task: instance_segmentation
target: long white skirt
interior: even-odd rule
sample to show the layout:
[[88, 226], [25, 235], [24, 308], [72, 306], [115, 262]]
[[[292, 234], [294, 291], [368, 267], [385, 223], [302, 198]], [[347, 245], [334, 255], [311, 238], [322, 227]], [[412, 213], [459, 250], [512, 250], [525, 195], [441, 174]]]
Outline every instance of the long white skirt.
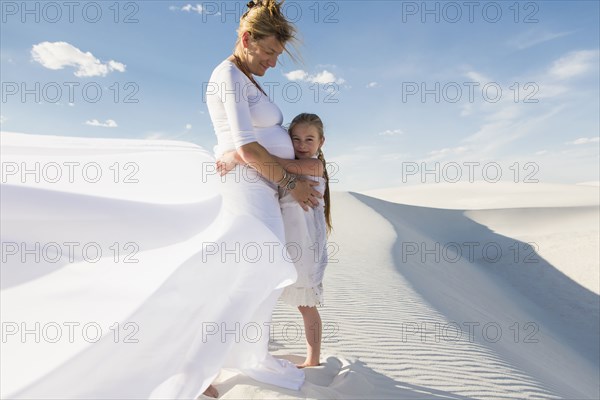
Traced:
[[2, 324], [1, 393], [2, 398], [97, 398], [109, 399], [146, 398], [193, 399], [203, 392], [223, 367], [234, 368], [258, 380], [296, 390], [303, 384], [304, 374], [288, 362], [268, 355], [269, 324], [274, 304], [283, 287], [296, 281], [296, 271], [286, 256], [282, 223], [274, 189], [248, 172], [228, 176], [225, 184], [216, 176], [212, 155], [194, 144], [181, 142], [67, 138], [2, 133], [1, 237], [2, 249], [0, 316]]

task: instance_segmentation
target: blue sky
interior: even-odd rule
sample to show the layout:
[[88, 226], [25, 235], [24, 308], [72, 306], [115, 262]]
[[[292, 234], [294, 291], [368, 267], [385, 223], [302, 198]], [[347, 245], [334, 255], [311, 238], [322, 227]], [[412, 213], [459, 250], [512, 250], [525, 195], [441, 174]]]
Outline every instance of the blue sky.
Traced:
[[[299, 112], [319, 113], [326, 125], [325, 155], [332, 165], [336, 190], [361, 190], [457, 180], [511, 181], [517, 184], [586, 182], [599, 180], [599, 1], [449, 1], [286, 1], [286, 14], [296, 22], [302, 37], [300, 64], [285, 57], [259, 81], [269, 88], [287, 123]], [[202, 2], [157, 1], [27, 2], [2, 0], [1, 52], [2, 108], [2, 131], [71, 136], [186, 140], [211, 149], [216, 141], [202, 93], [212, 69], [232, 52], [239, 15], [245, 10], [245, 2], [230, 1]]]

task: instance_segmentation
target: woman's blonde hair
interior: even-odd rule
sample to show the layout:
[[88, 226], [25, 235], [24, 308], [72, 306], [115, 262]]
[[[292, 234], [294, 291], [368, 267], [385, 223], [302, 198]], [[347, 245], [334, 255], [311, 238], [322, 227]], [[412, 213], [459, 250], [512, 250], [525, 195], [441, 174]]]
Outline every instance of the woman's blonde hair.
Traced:
[[[319, 134], [319, 139], [324, 139], [324, 126], [322, 120], [315, 114], [305, 113], [301, 113], [294, 118], [288, 128], [289, 135], [293, 134], [293, 130], [297, 125], [304, 124], [315, 127]], [[325, 205], [324, 209], [327, 228], [328, 233], [332, 231], [331, 212], [330, 192], [329, 185], [329, 178], [327, 170], [327, 165], [321, 148], [319, 148], [318, 154], [318, 158], [323, 164], [323, 176], [325, 179], [325, 191], [323, 197]]]
[[294, 46], [297, 40], [297, 30], [293, 23], [289, 22], [282, 11], [283, 0], [280, 3], [275, 0], [253, 0], [248, 3], [249, 9], [241, 16], [237, 35], [236, 48], [238, 47], [245, 32], [249, 32], [251, 36], [254, 40], [260, 40], [273, 35], [284, 47], [285, 52], [295, 61], [296, 57], [289, 50], [286, 45], [289, 41]]

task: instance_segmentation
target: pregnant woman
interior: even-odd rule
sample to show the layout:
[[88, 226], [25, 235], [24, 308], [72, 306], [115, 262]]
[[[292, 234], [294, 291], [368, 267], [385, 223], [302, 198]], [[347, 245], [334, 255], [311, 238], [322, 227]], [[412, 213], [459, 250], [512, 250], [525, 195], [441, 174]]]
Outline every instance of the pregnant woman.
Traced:
[[6, 343], [3, 335], [0, 397], [15, 399], [47, 398], [92, 399], [193, 399], [202, 394], [217, 396], [212, 383], [222, 368], [232, 368], [259, 381], [294, 390], [301, 388], [305, 374], [289, 362], [275, 359], [268, 353], [269, 323], [276, 300], [282, 290], [296, 280], [296, 271], [286, 252], [283, 225], [278, 199], [278, 187], [284, 187], [305, 206], [318, 203], [319, 194], [309, 183], [284, 170], [285, 160], [295, 157], [288, 133], [281, 126], [282, 116], [253, 79], [276, 65], [277, 59], [294, 35], [294, 29], [282, 15], [279, 3], [272, 0], [248, 4], [250, 8], [241, 19], [234, 54], [215, 68], [207, 93], [207, 103], [218, 139], [217, 155], [235, 149], [252, 168], [239, 166], [223, 179], [203, 176], [204, 167], [215, 168], [215, 158], [193, 143], [47, 136], [2, 133], [2, 162], [30, 169], [35, 165], [96, 165], [110, 175], [116, 165], [137, 165], [136, 183], [128, 186], [109, 179], [94, 183], [64, 179], [54, 183], [15, 176], [10, 182], [0, 181], [3, 262], [0, 274], [0, 323], [9, 330]]
[[[273, 0], [249, 2], [249, 9], [241, 18], [234, 53], [214, 69], [207, 90], [206, 102], [218, 140], [215, 152], [217, 158], [234, 149], [248, 166], [238, 166], [223, 179], [221, 190], [225, 215], [246, 215], [254, 218], [244, 227], [245, 233], [238, 248], [244, 248], [250, 244], [259, 248], [259, 253], [264, 255], [272, 253], [280, 255], [285, 248], [285, 233], [279, 204], [278, 187], [286, 189], [305, 208], [318, 204], [319, 192], [313, 189], [315, 182], [301, 179], [296, 175], [285, 170], [286, 160], [293, 162], [294, 150], [289, 136], [282, 126], [283, 118], [281, 111], [268, 97], [253, 76], [263, 76], [268, 69], [276, 66], [278, 57], [286, 50], [286, 44], [294, 39], [295, 29], [281, 13], [281, 4]], [[268, 335], [264, 334], [257, 340], [242, 340], [232, 345], [228, 359], [223, 366], [235, 368], [257, 380], [297, 390], [303, 382], [303, 373], [289, 362], [275, 359], [268, 354]], [[258, 303], [249, 321], [233, 321], [265, 327], [269, 325], [273, 308], [283, 288], [296, 280], [294, 265], [283, 257], [277, 259], [265, 256], [255, 261], [257, 265], [250, 280], [260, 282], [260, 288], [250, 281], [241, 283], [248, 297], [238, 306], [250, 308], [249, 304]], [[256, 232], [266, 226], [272, 233], [274, 242], [256, 243]], [[205, 394], [216, 395], [212, 385]]]

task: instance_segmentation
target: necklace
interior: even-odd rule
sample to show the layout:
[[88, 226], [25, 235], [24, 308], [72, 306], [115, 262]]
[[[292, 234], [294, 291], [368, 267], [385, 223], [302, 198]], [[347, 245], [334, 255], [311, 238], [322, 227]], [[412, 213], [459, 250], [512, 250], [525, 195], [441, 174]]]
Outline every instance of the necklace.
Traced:
[[244, 73], [257, 88], [266, 96], [266, 94], [264, 91], [256, 81], [248, 70], [245, 65], [238, 56], [234, 54], [233, 57], [233, 61], [236, 66]]

